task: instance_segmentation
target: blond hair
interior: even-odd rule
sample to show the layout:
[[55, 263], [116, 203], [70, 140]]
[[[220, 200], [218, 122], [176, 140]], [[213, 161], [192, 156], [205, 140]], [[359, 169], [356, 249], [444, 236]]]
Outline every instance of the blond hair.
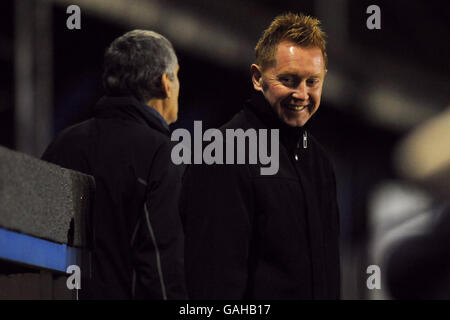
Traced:
[[302, 47], [309, 48], [316, 47], [321, 49], [324, 60], [325, 67], [327, 63], [326, 44], [326, 35], [321, 29], [319, 20], [313, 17], [301, 14], [286, 13], [276, 17], [272, 22], [268, 28], [264, 31], [255, 48], [256, 63], [264, 70], [266, 68], [272, 65], [275, 61], [276, 50], [279, 43], [283, 41], [289, 41]]

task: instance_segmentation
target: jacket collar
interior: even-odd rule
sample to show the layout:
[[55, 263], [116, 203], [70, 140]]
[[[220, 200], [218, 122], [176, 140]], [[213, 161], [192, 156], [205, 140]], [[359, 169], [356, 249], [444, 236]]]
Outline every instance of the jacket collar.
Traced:
[[167, 135], [170, 134], [169, 127], [163, 117], [154, 109], [142, 103], [132, 96], [103, 96], [97, 103], [94, 108], [94, 116], [98, 118], [117, 118], [133, 120], [146, 125]]
[[287, 146], [292, 147], [297, 146], [304, 136], [306, 137], [308, 133], [307, 132], [311, 118], [303, 127], [293, 127], [286, 124], [281, 120], [261, 92], [254, 91], [250, 99], [246, 102], [245, 107], [253, 112], [264, 124], [267, 128], [280, 130], [280, 138]]

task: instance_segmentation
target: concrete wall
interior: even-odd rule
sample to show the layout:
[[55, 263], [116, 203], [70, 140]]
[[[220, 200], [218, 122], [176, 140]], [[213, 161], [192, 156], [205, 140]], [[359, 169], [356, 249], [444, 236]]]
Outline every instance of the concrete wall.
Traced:
[[[95, 185], [93, 177], [89, 176], [48, 163], [21, 153], [0, 147], [0, 228], [17, 233], [19, 236], [25, 234], [37, 239], [46, 240], [56, 244], [66, 244], [72, 247], [84, 248], [87, 243], [87, 233], [86, 222], [94, 194]], [[69, 299], [75, 297], [74, 293], [69, 291], [65, 286], [67, 276], [63, 273], [18, 261], [14, 261], [0, 257], [0, 299]], [[33, 253], [30, 248], [17, 247], [17, 243], [5, 243], [14, 247], [14, 251], [21, 251], [25, 258]]]

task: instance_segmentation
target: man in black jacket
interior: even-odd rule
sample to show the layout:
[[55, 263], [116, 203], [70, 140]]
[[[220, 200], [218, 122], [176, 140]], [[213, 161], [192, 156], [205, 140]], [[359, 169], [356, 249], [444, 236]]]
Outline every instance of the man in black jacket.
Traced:
[[[232, 129], [253, 130], [279, 130], [279, 170], [273, 175], [261, 175], [261, 164], [234, 164], [190, 165], [186, 171], [183, 182], [181, 212], [185, 230], [185, 255], [187, 288], [190, 298], [197, 299], [338, 299], [340, 294], [339, 233], [339, 218], [333, 168], [324, 151], [307, 129], [307, 122], [319, 107], [323, 83], [326, 73], [326, 55], [324, 35], [319, 26], [319, 21], [309, 16], [286, 14], [277, 17], [263, 34], [256, 47], [256, 63], [251, 66], [253, 86], [256, 91], [252, 98], [236, 116], [222, 128], [222, 132]], [[256, 148], [247, 145], [244, 150], [234, 150], [247, 154]], [[276, 145], [265, 147], [273, 152]]]
[[96, 190], [91, 219], [93, 236], [93, 262], [92, 279], [82, 284], [81, 294], [86, 298], [103, 299], [182, 299], [186, 297], [183, 260], [183, 234], [178, 209], [178, 199], [181, 186], [181, 168], [173, 165], [170, 159], [169, 124], [177, 120], [179, 84], [177, 73], [179, 68], [177, 58], [170, 41], [153, 31], [133, 30], [114, 40], [105, 53], [103, 84], [107, 94], [95, 106], [93, 118], [64, 130], [48, 147], [42, 158], [59, 165], [91, 175], [95, 178]]

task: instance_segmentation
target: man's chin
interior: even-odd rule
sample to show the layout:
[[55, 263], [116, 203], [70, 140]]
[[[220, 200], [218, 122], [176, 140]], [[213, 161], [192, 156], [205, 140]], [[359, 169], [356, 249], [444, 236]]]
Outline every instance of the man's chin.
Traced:
[[311, 114], [309, 109], [304, 109], [300, 111], [295, 111], [288, 109], [283, 109], [278, 113], [279, 117], [283, 122], [289, 126], [294, 127], [301, 127], [305, 125], [310, 118]]
[[288, 118], [282, 118], [282, 121], [286, 124], [291, 127], [301, 127], [305, 125], [309, 119], [302, 119], [294, 118], [296, 119]]

